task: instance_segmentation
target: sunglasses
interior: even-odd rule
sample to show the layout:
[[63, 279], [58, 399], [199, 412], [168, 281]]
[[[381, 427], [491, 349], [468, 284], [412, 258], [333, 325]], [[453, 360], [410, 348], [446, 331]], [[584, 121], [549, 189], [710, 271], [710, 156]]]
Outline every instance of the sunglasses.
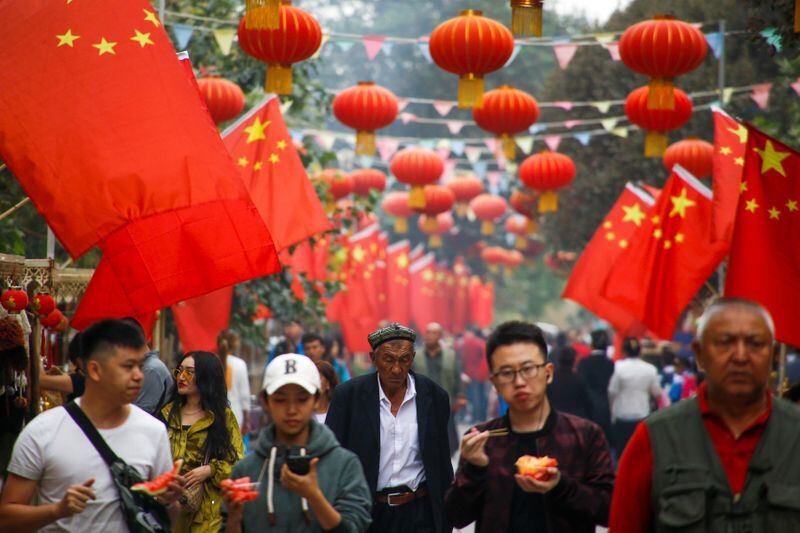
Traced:
[[179, 367], [174, 369], [173, 374], [176, 380], [181, 378], [183, 376], [186, 381], [193, 381], [195, 373], [194, 369], [190, 368], [183, 369], [183, 367]]

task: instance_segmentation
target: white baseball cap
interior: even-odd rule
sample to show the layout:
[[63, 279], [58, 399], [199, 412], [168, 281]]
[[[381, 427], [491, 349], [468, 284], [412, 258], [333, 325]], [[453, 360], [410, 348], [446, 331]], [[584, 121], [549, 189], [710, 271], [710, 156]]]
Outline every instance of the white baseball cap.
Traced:
[[291, 384], [299, 385], [311, 394], [316, 394], [321, 387], [321, 381], [319, 372], [313, 361], [306, 356], [292, 353], [278, 356], [270, 362], [266, 369], [262, 387], [268, 395], [272, 394], [284, 385]]

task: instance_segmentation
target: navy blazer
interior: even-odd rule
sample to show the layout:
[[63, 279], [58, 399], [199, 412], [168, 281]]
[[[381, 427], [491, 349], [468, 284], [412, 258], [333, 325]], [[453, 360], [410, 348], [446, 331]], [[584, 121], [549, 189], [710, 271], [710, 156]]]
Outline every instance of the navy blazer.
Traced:
[[[380, 454], [380, 421], [378, 376], [372, 371], [335, 387], [325, 422], [332, 430], [342, 446], [354, 452], [361, 461], [367, 482], [373, 494], [377, 491]], [[443, 506], [444, 493], [453, 481], [453, 474], [448, 437], [448, 423], [451, 411], [448, 395], [444, 389], [425, 376], [411, 371], [415, 380], [417, 417], [421, 455], [437, 531], [451, 531]]]

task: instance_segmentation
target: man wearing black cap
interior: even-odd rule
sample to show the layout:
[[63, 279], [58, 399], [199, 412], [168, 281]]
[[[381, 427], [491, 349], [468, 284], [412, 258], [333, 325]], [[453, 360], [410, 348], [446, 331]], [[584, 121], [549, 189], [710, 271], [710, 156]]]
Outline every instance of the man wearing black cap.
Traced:
[[359, 455], [367, 481], [374, 496], [371, 531], [392, 532], [438, 533], [452, 530], [443, 510], [443, 496], [453, 477], [448, 441], [447, 427], [451, 410], [447, 393], [427, 377], [411, 371], [415, 353], [414, 349], [415, 331], [394, 322], [370, 334], [368, 338], [372, 350], [369, 354], [377, 373], [363, 375], [336, 387], [329, 409], [326, 422], [342, 445]]

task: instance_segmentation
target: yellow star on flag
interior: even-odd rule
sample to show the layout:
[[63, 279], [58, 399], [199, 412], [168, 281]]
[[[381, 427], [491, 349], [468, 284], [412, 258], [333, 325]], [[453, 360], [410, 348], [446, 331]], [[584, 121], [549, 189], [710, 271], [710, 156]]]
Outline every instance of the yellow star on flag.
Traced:
[[739, 140], [742, 144], [746, 142], [748, 137], [748, 131], [746, 127], [742, 124], [738, 124], [736, 129], [731, 128], [727, 128], [727, 130], [733, 133], [737, 136]]
[[116, 42], [108, 42], [103, 36], [100, 43], [95, 44], [91, 45], [99, 50], [99, 57], [107, 53], [114, 55], [116, 55], [114, 48], [118, 43]]
[[664, 249], [670, 249], [672, 246], [672, 242], [669, 240], [665, 240], [664, 243]]
[[263, 168], [263, 163], [260, 161], [258, 161], [254, 164], [253, 168], [257, 171]]
[[286, 141], [282, 140], [281, 140], [276, 143], [276, 145], [277, 149], [281, 150], [285, 149], [287, 145]]
[[59, 41], [57, 47], [64, 45], [74, 48], [73, 44], [75, 40], [79, 39], [80, 36], [72, 34], [71, 29], [67, 29], [65, 33], [60, 35], [56, 35], [56, 37]]
[[697, 205], [695, 201], [691, 200], [687, 197], [687, 192], [686, 188], [683, 188], [680, 195], [670, 197], [672, 204], [672, 208], [669, 214], [669, 218], [678, 215], [682, 218], [685, 218], [686, 212], [686, 208]]
[[611, 221], [605, 221], [603, 225], [604, 228], [606, 229], [610, 229], [613, 225]]
[[154, 45], [154, 42], [150, 38], [151, 33], [141, 33], [138, 29], [134, 29], [135, 35], [129, 39], [140, 44], [140, 47], [144, 48], [145, 46], [150, 45]]
[[155, 27], [159, 27], [160, 23], [155, 13], [150, 11], [146, 9], [144, 9], [145, 16], [144, 20], [147, 21], [152, 22]]
[[605, 236], [607, 240], [612, 241], [610, 240], [614, 240], [615, 236], [616, 235], [612, 232], [607, 232]]
[[260, 140], [266, 140], [265, 129], [270, 125], [270, 121], [261, 122], [260, 117], [257, 116], [254, 121], [251, 125], [243, 130], [248, 133], [247, 144]]
[[763, 174], [772, 169], [776, 171], [783, 176], [786, 176], [782, 163], [782, 161], [791, 155], [789, 152], [782, 152], [775, 150], [771, 140], [766, 140], [765, 148], [761, 149], [755, 148], [754, 150], [761, 156], [762, 160], [761, 173]]
[[249, 162], [247, 158], [243, 156], [238, 159], [238, 164], [243, 167], [247, 166]]
[[434, 276], [431, 270], [427, 269], [423, 271], [423, 280], [426, 281], [432, 281], [434, 277]]
[[746, 201], [746, 205], [745, 210], [754, 213], [759, 207], [756, 200], [752, 199], [753, 200]]
[[623, 222], [633, 222], [637, 226], [641, 226], [642, 221], [646, 215], [641, 209], [638, 203], [634, 203], [633, 205], [629, 206], [621, 206], [625, 213], [623, 220]]
[[660, 228], [656, 228], [653, 233], [653, 235], [656, 239], [660, 239], [663, 235], [663, 233], [661, 229]]
[[748, 190], [748, 186], [746, 181], [742, 181], [742, 182], [740, 185], [740, 193], [744, 192]]
[[652, 223], [656, 224], [660, 223], [660, 216], [656, 215], [652, 217], [651, 218]]
[[776, 219], [776, 220], [780, 218], [780, 211], [776, 208], [774, 206], [768, 210], [770, 219]]
[[680, 233], [677, 233], [674, 238], [675, 242], [680, 243], [684, 242], [684, 234]]
[[274, 153], [270, 155], [269, 159], [272, 164], [277, 164], [280, 160], [279, 156], [276, 154]]
[[624, 239], [623, 239], [618, 242], [619, 246], [624, 249], [627, 248], [628, 244], [628, 241]]
[[724, 155], [730, 155], [732, 152], [731, 148], [726, 146], [724, 146], [719, 149], [720, 153]]
[[736, 157], [734, 160], [734, 164], [740, 166], [744, 166], [744, 158], [742, 157]]
[[357, 245], [354, 249], [352, 255], [354, 259], [358, 262], [363, 262], [365, 258], [366, 255], [364, 250], [361, 246]]
[[401, 254], [397, 259], [396, 263], [400, 268], [404, 268], [408, 266], [409, 262], [408, 261], [408, 256], [404, 254]]
[[793, 212], [798, 210], [798, 202], [795, 200], [788, 200], [786, 204], [786, 208], [790, 211], [788, 212]]

